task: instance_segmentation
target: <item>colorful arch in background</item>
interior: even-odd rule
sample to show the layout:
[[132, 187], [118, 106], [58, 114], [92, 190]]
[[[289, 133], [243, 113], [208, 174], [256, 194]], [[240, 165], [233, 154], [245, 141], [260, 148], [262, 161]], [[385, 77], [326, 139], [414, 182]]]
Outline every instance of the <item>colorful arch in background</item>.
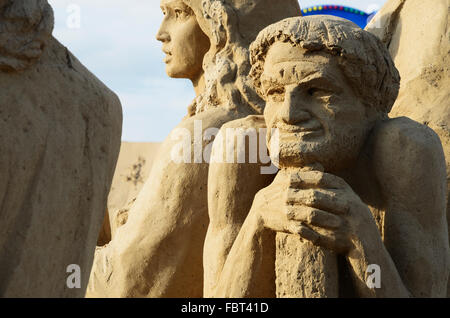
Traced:
[[303, 16], [316, 15], [331, 15], [341, 17], [349, 20], [353, 22], [362, 28], [364, 28], [375, 14], [376, 12], [369, 13], [353, 8], [344, 6], [336, 5], [317, 5], [315, 6], [309, 7], [302, 9]]

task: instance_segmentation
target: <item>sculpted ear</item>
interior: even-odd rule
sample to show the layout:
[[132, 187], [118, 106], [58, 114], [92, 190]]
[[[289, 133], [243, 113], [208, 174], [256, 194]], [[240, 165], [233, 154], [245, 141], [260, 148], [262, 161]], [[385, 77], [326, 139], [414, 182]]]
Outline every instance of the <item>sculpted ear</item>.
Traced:
[[54, 25], [53, 10], [46, 0], [0, 0], [0, 71], [5, 72], [14, 72], [21, 71], [36, 63], [42, 54], [48, 41], [51, 37]]

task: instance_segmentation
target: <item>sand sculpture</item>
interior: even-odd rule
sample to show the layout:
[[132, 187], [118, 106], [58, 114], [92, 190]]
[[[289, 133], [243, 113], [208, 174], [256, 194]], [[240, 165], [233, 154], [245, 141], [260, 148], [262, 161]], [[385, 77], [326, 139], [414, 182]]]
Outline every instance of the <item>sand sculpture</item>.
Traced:
[[[169, 137], [162, 143], [148, 179], [129, 211], [127, 222], [117, 230], [111, 242], [97, 249], [87, 293], [87, 297], [136, 297], [140, 296], [159, 297], [203, 297], [203, 247], [208, 223], [207, 200], [207, 187], [209, 152], [210, 138], [201, 138], [208, 128], [220, 128], [224, 123], [250, 115], [261, 114], [264, 103], [253, 89], [247, 76], [249, 69], [248, 46], [262, 28], [284, 18], [299, 15], [300, 9], [296, 0], [286, 0], [274, 2], [270, 0], [247, 1], [243, 0], [161, 0], [161, 7], [165, 16], [157, 37], [163, 44], [167, 75], [177, 78], [189, 78], [192, 82], [197, 96], [188, 109], [188, 114]], [[183, 162], [173, 162], [173, 152], [180, 143], [179, 132], [192, 139], [186, 143], [193, 150]], [[200, 141], [194, 137], [200, 123]]]
[[[450, 58], [450, 30], [449, 26], [450, 0], [389, 0], [373, 19], [366, 29], [379, 37], [387, 45], [401, 76], [401, 85], [398, 99], [392, 109], [391, 116], [407, 116], [432, 128], [439, 136], [443, 145], [447, 163], [447, 179], [448, 193], [450, 194]], [[450, 226], [450, 200], [447, 202], [447, 220]], [[449, 285], [449, 298], [450, 296], [450, 283]]]
[[[371, 34], [342, 19], [322, 16], [287, 19], [263, 29], [251, 47], [252, 75], [259, 92], [267, 102], [264, 115], [268, 128], [279, 128], [279, 149], [270, 149], [271, 155], [281, 170], [270, 185], [258, 192], [246, 217], [232, 216], [242, 211], [227, 210], [227, 218], [211, 214], [212, 226], [225, 228], [236, 237], [222, 259], [204, 263], [223, 266], [212, 271], [215, 275], [205, 275], [205, 287], [211, 297], [326, 297], [348, 296], [367, 297], [445, 297], [449, 272], [449, 249], [445, 210], [446, 200], [445, 158], [439, 138], [432, 129], [404, 117], [389, 119], [388, 114], [397, 97], [400, 77], [383, 43]], [[369, 288], [367, 282], [369, 266], [375, 264], [383, 270], [380, 288]], [[217, 240], [215, 248], [225, 250]], [[269, 146], [273, 135], [269, 133], [267, 138]], [[218, 255], [205, 249], [205, 255]]]
[[[52, 37], [53, 23], [53, 12], [46, 0], [0, 0], [0, 143], [2, 147], [0, 154], [0, 222], [2, 229], [0, 236], [0, 297], [83, 297], [86, 288], [111, 181], [119, 150], [122, 119], [120, 102], [116, 96], [82, 65], [68, 50]], [[72, 263], [80, 267], [80, 288], [71, 289], [66, 283], [68, 276], [67, 269]]]
[[102, 246], [108, 243], [115, 234], [117, 228], [126, 223], [129, 209], [136, 199], [137, 194], [139, 193], [148, 177], [155, 157], [159, 148], [160, 143], [132, 142], [122, 142], [118, 159], [110, 191], [108, 197], [108, 204], [107, 206], [108, 212], [104, 221], [97, 245]]
[[[389, 1], [368, 28], [376, 37], [345, 20], [321, 16], [300, 18], [297, 0], [160, 0], [165, 17], [157, 36], [162, 43], [169, 77], [190, 79], [197, 94], [184, 119], [160, 147], [150, 172], [148, 159], [138, 157], [127, 181], [134, 185], [124, 196], [115, 196], [113, 187], [108, 208], [113, 212], [102, 220], [120, 147], [121, 109], [117, 97], [83, 66], [65, 47], [52, 37], [53, 13], [46, 0], [0, 0], [0, 90], [2, 97], [0, 115], [0, 137], [3, 148], [0, 157], [0, 222], [6, 230], [0, 236], [0, 296], [39, 297], [83, 297], [90, 277], [87, 296], [94, 297], [409, 297], [445, 297], [450, 268], [450, 253], [446, 215], [448, 183], [448, 106], [448, 1], [432, 1], [437, 10], [430, 15], [416, 14], [428, 1], [403, 0]], [[222, 151], [229, 130], [243, 132], [268, 127], [267, 143], [273, 162], [281, 169], [277, 174], [261, 173], [264, 162], [229, 163]], [[66, 285], [67, 268], [73, 263], [81, 269], [79, 289]], [[368, 287], [368, 268], [374, 265], [383, 270], [380, 288]], [[248, 143], [232, 148], [231, 157], [251, 153]], [[426, 42], [422, 51], [412, 50], [410, 44]], [[120, 161], [115, 175], [120, 177], [124, 167]], [[93, 252], [101, 228], [100, 246]], [[179, 150], [190, 149], [187, 156], [180, 156]], [[220, 159], [208, 164], [211, 157]], [[279, 135], [269, 129], [278, 128]]]

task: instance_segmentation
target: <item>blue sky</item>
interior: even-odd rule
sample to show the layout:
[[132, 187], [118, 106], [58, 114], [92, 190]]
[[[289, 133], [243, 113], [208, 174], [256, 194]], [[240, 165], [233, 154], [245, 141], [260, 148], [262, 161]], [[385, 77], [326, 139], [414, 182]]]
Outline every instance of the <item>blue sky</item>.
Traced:
[[[186, 108], [194, 97], [194, 92], [190, 81], [181, 79], [171, 79], [165, 74], [161, 44], [154, 39], [162, 19], [162, 14], [159, 7], [159, 0], [48, 0], [55, 12], [55, 25], [54, 36], [72, 51], [83, 64], [119, 96], [123, 107], [124, 119], [122, 141], [153, 142], [162, 141], [186, 114]], [[371, 0], [367, 1], [357, 0], [300, 0], [301, 7], [322, 4], [339, 4], [353, 7], [368, 12], [381, 7], [386, 0]]]

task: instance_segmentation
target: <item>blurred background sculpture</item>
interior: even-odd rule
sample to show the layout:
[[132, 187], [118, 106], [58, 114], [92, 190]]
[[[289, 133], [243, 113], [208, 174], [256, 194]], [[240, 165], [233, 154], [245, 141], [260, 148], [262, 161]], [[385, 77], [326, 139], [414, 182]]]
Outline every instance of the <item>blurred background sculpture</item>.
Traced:
[[[122, 117], [120, 102], [116, 96], [81, 64], [74, 56], [51, 35], [53, 27], [53, 12], [46, 0], [1, 0], [0, 6], [0, 143], [2, 148], [0, 154], [0, 222], [2, 229], [0, 236], [0, 297], [82, 297], [85, 293], [98, 235], [100, 229], [120, 144]], [[67, 284], [68, 277], [73, 273], [78, 274]]]
[[0, 61], [0, 70], [13, 72], [23, 70], [31, 65], [39, 59], [42, 54], [48, 40], [50, 39], [54, 22], [52, 9], [46, 0], [29, 1], [23, 0], [2, 0], [0, 3], [0, 9], [2, 13], [2, 22], [0, 26], [0, 48], [1, 52]]

